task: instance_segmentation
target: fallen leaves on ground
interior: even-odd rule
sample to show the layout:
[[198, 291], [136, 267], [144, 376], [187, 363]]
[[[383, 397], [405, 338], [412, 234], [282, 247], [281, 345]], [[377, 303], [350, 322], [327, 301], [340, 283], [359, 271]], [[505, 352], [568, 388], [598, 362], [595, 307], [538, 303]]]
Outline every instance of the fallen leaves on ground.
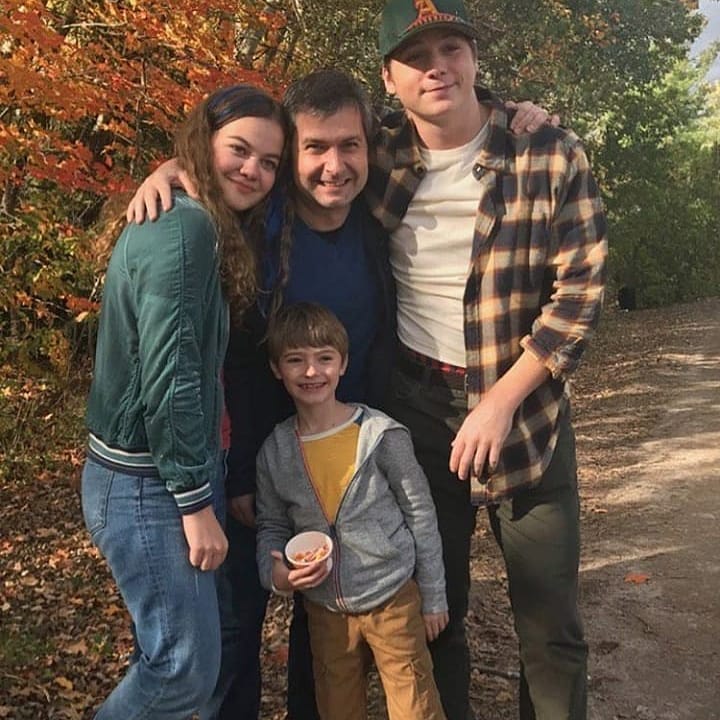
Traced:
[[[104, 562], [90, 542], [82, 522], [78, 489], [84, 438], [82, 423], [87, 375], [79, 376], [62, 385], [50, 380], [22, 377], [15, 368], [3, 367], [0, 388], [0, 526], [0, 718], [14, 720], [86, 720], [124, 674], [132, 642], [127, 613]], [[589, 489], [598, 478], [613, 479], [607, 463], [644, 438], [663, 409], [662, 372], [672, 358], [667, 349], [690, 343], [686, 305], [632, 314], [607, 311], [600, 331], [583, 366], [573, 381], [575, 425], [577, 434], [581, 485]], [[480, 720], [510, 720], [516, 717], [516, 683], [511, 679], [519, 666], [502, 562], [482, 513], [473, 543], [472, 588], [467, 627], [473, 662], [471, 697]], [[281, 720], [284, 716], [285, 672], [290, 603], [275, 597], [268, 606], [262, 655], [265, 686], [261, 714], [262, 720]], [[587, 497], [582, 504], [586, 532], [601, 533], [609, 511]], [[376, 676], [371, 682], [370, 717], [375, 720], [386, 717]], [[649, 576], [629, 570], [624, 577], [627, 583], [644, 584]], [[702, 307], [690, 308], [701, 318]]]
[[626, 574], [624, 578], [624, 582], [638, 585], [647, 583], [651, 577], [648, 574], [636, 572], [631, 572]]

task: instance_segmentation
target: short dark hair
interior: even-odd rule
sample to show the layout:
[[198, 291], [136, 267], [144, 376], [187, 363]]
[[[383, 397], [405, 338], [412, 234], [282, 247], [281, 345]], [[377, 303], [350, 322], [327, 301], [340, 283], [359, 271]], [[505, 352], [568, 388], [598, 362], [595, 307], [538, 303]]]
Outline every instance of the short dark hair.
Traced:
[[281, 307], [271, 320], [268, 332], [268, 354], [271, 362], [277, 364], [284, 352], [290, 349], [306, 347], [331, 347], [338, 351], [344, 360], [348, 356], [349, 341], [346, 329], [337, 317], [327, 308], [316, 303], [302, 302]]
[[367, 141], [371, 141], [376, 131], [376, 119], [366, 91], [358, 81], [343, 71], [331, 67], [312, 72], [291, 83], [286, 90], [282, 102], [294, 133], [297, 113], [307, 113], [315, 116], [324, 117], [332, 115], [349, 106], [356, 108], [360, 114]]

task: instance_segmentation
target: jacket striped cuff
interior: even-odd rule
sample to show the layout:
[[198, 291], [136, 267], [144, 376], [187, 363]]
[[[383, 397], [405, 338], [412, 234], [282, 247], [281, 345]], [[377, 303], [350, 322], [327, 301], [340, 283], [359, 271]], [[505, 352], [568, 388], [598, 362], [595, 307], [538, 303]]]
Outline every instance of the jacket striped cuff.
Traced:
[[199, 487], [189, 490], [172, 492], [179, 510], [182, 515], [188, 515], [197, 512], [207, 506], [212, 504], [212, 488], [208, 482]]

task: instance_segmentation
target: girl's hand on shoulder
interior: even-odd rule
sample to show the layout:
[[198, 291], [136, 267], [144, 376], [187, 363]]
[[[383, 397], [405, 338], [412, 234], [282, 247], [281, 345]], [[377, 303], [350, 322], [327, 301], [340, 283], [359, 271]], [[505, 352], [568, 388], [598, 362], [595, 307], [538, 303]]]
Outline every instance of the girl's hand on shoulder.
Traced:
[[447, 611], [440, 613], [431, 613], [423, 614], [423, 620], [425, 625], [427, 641], [431, 642], [436, 639], [445, 628], [449, 621], [449, 615]]

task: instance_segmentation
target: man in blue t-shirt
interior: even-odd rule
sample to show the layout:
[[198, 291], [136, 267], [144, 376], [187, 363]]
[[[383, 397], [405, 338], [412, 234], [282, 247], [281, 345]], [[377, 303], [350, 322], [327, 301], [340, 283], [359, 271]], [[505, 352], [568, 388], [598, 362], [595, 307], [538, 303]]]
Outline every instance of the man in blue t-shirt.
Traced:
[[[374, 119], [363, 89], [354, 79], [337, 70], [322, 70], [303, 77], [287, 89], [283, 102], [291, 124], [291, 176], [277, 187], [271, 199], [266, 219], [266, 244], [261, 264], [261, 293], [242, 330], [233, 332], [225, 366], [227, 402], [231, 417], [232, 439], [227, 478], [229, 555], [223, 568], [226, 603], [224, 661], [216, 697], [222, 704], [217, 718], [256, 720], [259, 707], [260, 685], [259, 648], [266, 596], [259, 584], [255, 559], [254, 509], [255, 457], [262, 442], [276, 424], [294, 412], [289, 396], [271, 373], [263, 340], [272, 308], [304, 301], [320, 303], [334, 312], [348, 331], [350, 343], [348, 368], [336, 392], [341, 400], [380, 405], [389, 381], [395, 337], [395, 300], [386, 233], [370, 214], [361, 195], [368, 177], [368, 144]], [[294, 604], [288, 665], [288, 717], [292, 720], [316, 720], [312, 662], [304, 608], [301, 599]]]
[[[242, 328], [233, 328], [225, 364], [226, 395], [232, 430], [227, 479], [229, 552], [219, 576], [223, 635], [222, 669], [211, 708], [203, 708], [202, 719], [258, 720], [260, 701], [260, 642], [267, 597], [259, 582], [255, 557], [255, 455], [274, 426], [292, 413], [294, 408], [282, 385], [271, 374], [264, 341], [269, 315], [282, 304], [309, 301], [327, 306], [347, 328], [350, 344], [348, 368], [337, 389], [338, 399], [380, 406], [389, 382], [395, 339], [395, 300], [386, 233], [369, 212], [361, 195], [368, 177], [368, 149], [376, 121], [362, 85], [339, 70], [319, 70], [289, 85], [283, 100], [291, 125], [291, 172], [274, 189], [266, 215], [266, 243], [260, 253], [261, 291], [256, 305], [246, 315]], [[318, 720], [306, 616], [301, 601], [295, 603], [291, 627], [288, 667], [288, 720]], [[128, 220], [155, 219], [158, 194], [165, 209], [171, 207], [170, 181], [180, 180], [192, 195], [192, 188], [173, 162], [158, 170], [138, 191], [128, 211]]]

